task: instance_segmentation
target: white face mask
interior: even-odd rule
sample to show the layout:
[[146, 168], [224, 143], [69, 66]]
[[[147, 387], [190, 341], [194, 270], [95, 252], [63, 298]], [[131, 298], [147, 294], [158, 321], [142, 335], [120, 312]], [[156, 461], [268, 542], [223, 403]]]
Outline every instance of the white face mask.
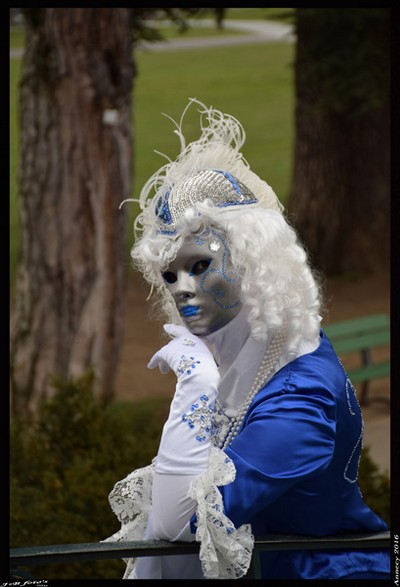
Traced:
[[231, 263], [229, 251], [225, 243], [225, 238], [213, 230], [209, 236], [189, 237], [185, 240], [176, 257], [162, 274], [165, 283], [172, 295], [178, 310], [187, 328], [194, 334], [204, 336], [216, 331], [232, 320], [239, 312], [241, 308], [240, 293], [240, 283]]

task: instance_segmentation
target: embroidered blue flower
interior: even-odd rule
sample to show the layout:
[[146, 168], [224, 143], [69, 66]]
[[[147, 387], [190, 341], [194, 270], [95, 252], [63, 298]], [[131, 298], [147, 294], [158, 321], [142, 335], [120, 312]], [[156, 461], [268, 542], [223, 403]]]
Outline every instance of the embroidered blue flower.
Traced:
[[195, 368], [196, 364], [200, 364], [200, 361], [194, 359], [196, 358], [192, 356], [188, 358], [184, 355], [181, 355], [181, 360], [177, 369], [177, 373], [180, 374], [184, 374], [186, 371], [186, 374], [191, 374], [191, 370]]
[[204, 442], [211, 431], [212, 423], [212, 419], [214, 411], [214, 404], [209, 404], [209, 399], [207, 395], [204, 394], [200, 397], [198, 402], [192, 404], [189, 414], [185, 413], [182, 416], [182, 422], [186, 423], [190, 429], [198, 428], [198, 432], [195, 439], [200, 442]]

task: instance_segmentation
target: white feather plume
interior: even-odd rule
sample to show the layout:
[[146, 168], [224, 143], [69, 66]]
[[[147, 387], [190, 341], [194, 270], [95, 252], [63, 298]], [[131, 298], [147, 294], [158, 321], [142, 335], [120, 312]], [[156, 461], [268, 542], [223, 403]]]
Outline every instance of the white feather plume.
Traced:
[[[134, 229], [137, 236], [146, 229], [155, 227], [156, 218], [155, 213], [155, 207], [160, 196], [165, 195], [168, 190], [188, 174], [205, 169], [218, 169], [227, 171], [245, 184], [255, 195], [261, 206], [283, 212], [283, 207], [272, 188], [252, 171], [240, 150], [245, 142], [246, 136], [242, 124], [235, 118], [212, 107], [208, 107], [195, 98], [191, 98], [186, 106], [178, 123], [169, 116], [165, 114], [173, 123], [175, 127], [174, 133], [178, 136], [180, 143], [180, 153], [173, 162], [166, 154], [158, 153], [166, 158], [168, 162], [162, 166], [150, 177], [142, 188], [138, 202], [142, 210], [136, 219]], [[196, 104], [200, 113], [200, 126], [201, 134], [199, 139], [186, 145], [186, 140], [182, 130], [184, 118], [191, 104]]]

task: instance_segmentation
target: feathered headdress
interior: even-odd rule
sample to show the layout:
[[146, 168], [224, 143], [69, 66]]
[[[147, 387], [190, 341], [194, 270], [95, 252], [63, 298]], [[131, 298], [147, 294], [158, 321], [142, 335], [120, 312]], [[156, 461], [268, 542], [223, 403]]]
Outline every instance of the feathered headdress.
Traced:
[[[137, 217], [135, 223], [135, 236], [152, 229], [165, 234], [174, 234], [177, 222], [183, 213], [198, 202], [209, 202], [216, 207], [238, 209], [246, 205], [259, 205], [282, 212], [283, 208], [272, 188], [252, 171], [240, 150], [245, 141], [245, 132], [240, 122], [232, 116], [221, 112], [212, 107], [208, 108], [196, 99], [190, 99], [181, 117], [179, 124], [171, 119], [176, 127], [175, 132], [180, 140], [181, 151], [174, 162], [165, 156], [169, 161], [152, 175], [141, 190], [139, 201], [142, 211]], [[183, 119], [188, 109], [193, 103], [199, 105], [201, 134], [199, 139], [187, 145], [182, 130]]]

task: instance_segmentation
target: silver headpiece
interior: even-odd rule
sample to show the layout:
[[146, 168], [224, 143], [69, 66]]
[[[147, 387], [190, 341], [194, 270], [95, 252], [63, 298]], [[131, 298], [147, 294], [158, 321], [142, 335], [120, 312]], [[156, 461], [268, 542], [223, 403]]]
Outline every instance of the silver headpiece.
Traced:
[[159, 199], [156, 209], [156, 213], [163, 226], [159, 227], [162, 232], [171, 233], [175, 231], [176, 223], [186, 210], [198, 202], [209, 200], [217, 207], [225, 207], [258, 203], [257, 199], [250, 189], [242, 182], [226, 171], [211, 169], [206, 169], [191, 173]]
[[[135, 219], [135, 235], [156, 233], [175, 234], [177, 222], [185, 211], [194, 205], [208, 200], [218, 208], [230, 207], [240, 209], [245, 205], [255, 204], [281, 212], [283, 207], [272, 188], [252, 171], [240, 150], [245, 141], [245, 132], [239, 121], [230, 115], [205, 105], [192, 98], [183, 113], [179, 124], [174, 122], [177, 127], [175, 131], [181, 142], [181, 151], [174, 161], [166, 156], [169, 162], [156, 171], [148, 180], [141, 191], [139, 202], [142, 211]], [[194, 103], [199, 105], [201, 133], [199, 139], [187, 144], [182, 131], [182, 122], [188, 107]]]

